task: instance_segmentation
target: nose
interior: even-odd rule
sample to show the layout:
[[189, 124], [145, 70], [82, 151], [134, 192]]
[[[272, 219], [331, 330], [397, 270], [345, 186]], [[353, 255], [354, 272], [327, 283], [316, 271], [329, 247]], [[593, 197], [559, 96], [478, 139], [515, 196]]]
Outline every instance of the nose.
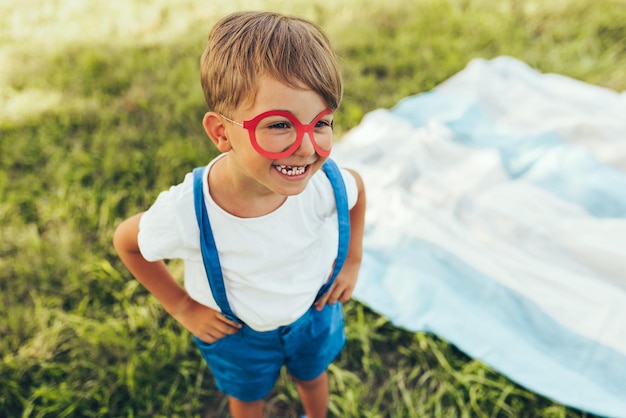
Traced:
[[316, 153], [315, 148], [312, 141], [314, 141], [313, 133], [308, 131], [304, 133], [304, 134], [300, 145], [294, 154], [305, 156], [309, 156]]

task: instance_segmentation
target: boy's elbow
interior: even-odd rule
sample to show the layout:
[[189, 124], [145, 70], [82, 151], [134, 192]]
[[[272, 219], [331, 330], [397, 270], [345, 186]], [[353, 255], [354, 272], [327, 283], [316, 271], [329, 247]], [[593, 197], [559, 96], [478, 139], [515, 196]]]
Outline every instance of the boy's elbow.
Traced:
[[354, 179], [356, 184], [357, 190], [357, 204], [359, 201], [364, 202], [365, 198], [365, 188], [363, 179], [357, 171], [348, 168], [347, 171], [350, 172]]
[[355, 178], [357, 186], [358, 193], [357, 196], [357, 205], [358, 205], [364, 208], [366, 204], [366, 194], [364, 182], [358, 173], [355, 173]]
[[113, 246], [118, 253], [120, 252], [123, 247], [123, 239], [121, 225], [119, 225], [115, 230], [113, 234], [112, 241]]
[[112, 239], [112, 243], [114, 248], [118, 254], [125, 250], [125, 242], [123, 228], [122, 230], [122, 225], [119, 225], [115, 230]]
[[112, 242], [115, 249], [118, 253], [127, 252], [135, 252], [139, 251], [137, 237], [139, 230], [138, 226], [140, 215], [136, 215], [127, 219], [117, 226], [114, 232]]

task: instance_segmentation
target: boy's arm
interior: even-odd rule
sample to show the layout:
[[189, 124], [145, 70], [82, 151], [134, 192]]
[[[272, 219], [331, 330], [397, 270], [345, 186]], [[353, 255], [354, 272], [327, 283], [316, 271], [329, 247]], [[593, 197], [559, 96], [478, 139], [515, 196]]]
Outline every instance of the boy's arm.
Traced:
[[342, 269], [335, 279], [331, 288], [316, 304], [317, 309], [321, 310], [325, 304], [333, 304], [338, 301], [344, 303], [348, 301], [351, 297], [357, 281], [362, 258], [362, 244], [364, 231], [366, 200], [364, 184], [359, 174], [353, 170], [347, 169], [355, 178], [358, 192], [357, 201], [350, 211], [350, 239], [348, 252], [346, 260]]
[[139, 229], [139, 222], [142, 214], [138, 214], [121, 223], [116, 229], [113, 240], [114, 246], [124, 264], [138, 281], [163, 305], [164, 309], [193, 334], [202, 340], [211, 343], [227, 335], [237, 332], [240, 326], [234, 322], [229, 320], [220, 313], [193, 300], [184, 289], [176, 282], [163, 261], [151, 262], [146, 260], [141, 254], [137, 240]]

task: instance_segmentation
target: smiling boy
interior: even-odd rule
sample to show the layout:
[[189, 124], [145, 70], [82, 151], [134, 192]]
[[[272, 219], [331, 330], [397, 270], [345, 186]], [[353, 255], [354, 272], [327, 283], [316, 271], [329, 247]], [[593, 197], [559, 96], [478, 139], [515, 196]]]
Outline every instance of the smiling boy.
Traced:
[[[201, 80], [209, 110], [202, 120], [206, 132], [221, 154], [208, 165], [186, 175], [183, 182], [162, 193], [148, 210], [124, 221], [115, 231], [114, 246], [130, 271], [192, 335], [215, 377], [217, 387], [228, 395], [232, 417], [262, 417], [265, 398], [273, 388], [284, 365], [295, 380], [308, 418], [327, 416], [328, 380], [326, 370], [345, 344], [344, 323], [341, 304], [351, 299], [361, 262], [365, 201], [364, 185], [358, 173], [339, 168], [328, 158], [331, 152], [333, 119], [342, 97], [342, 83], [334, 52], [320, 28], [309, 21], [268, 12], [239, 12], [225, 17], [215, 25], [201, 60]], [[185, 266], [184, 288], [175, 281], [162, 260], [183, 258]]]

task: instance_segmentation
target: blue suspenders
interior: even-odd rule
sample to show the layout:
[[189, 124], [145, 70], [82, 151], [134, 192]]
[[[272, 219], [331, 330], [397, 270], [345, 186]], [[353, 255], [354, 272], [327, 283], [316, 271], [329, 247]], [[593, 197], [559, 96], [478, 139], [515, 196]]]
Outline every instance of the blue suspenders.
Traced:
[[[209, 219], [205, 209], [202, 182], [205, 167], [200, 167], [193, 170], [194, 180], [194, 207], [200, 231], [200, 244], [202, 256], [210, 287], [213, 297], [224, 315], [233, 321], [241, 322], [234, 314], [228, 302], [224, 284], [220, 262]], [[344, 182], [339, 169], [334, 161], [327, 159], [322, 168], [329, 179], [333, 188], [337, 207], [339, 234], [338, 252], [333, 271], [327, 282], [321, 287], [315, 300], [317, 300], [329, 290], [335, 278], [342, 268], [347, 256], [350, 234], [350, 223], [347, 196]]]

